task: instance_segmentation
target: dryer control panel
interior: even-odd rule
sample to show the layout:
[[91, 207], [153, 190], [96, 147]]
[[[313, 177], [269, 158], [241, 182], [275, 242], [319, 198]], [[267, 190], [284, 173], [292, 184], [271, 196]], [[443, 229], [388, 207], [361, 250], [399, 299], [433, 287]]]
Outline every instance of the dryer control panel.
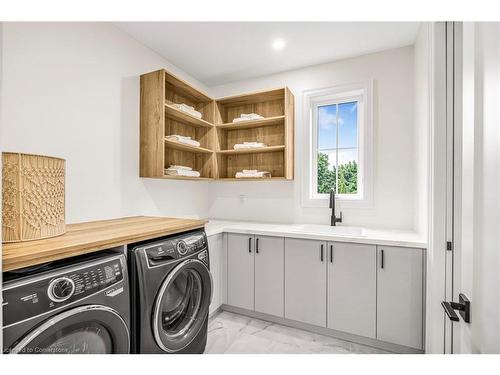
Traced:
[[163, 241], [150, 244], [144, 248], [149, 267], [153, 267], [168, 262], [191, 256], [196, 253], [204, 251], [206, 252], [208, 245], [207, 237], [204, 231], [195, 231], [176, 236], [171, 237]]
[[66, 267], [43, 274], [18, 279], [10, 283], [6, 283], [3, 288], [3, 322], [4, 326], [45, 313], [109, 288], [118, 293], [118, 285], [114, 288], [110, 287], [124, 280], [124, 256], [115, 256], [114, 258], [74, 267]]

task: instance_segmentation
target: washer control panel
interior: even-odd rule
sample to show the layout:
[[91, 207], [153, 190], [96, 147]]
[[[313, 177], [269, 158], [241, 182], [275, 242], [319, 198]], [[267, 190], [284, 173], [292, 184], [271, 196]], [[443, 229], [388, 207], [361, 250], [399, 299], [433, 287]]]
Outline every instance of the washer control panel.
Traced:
[[48, 273], [21, 278], [4, 285], [3, 294], [4, 299], [3, 306], [4, 326], [19, 321], [41, 314], [86, 297], [121, 282], [124, 277], [124, 266], [125, 262], [121, 260], [123, 256], [115, 257], [111, 260], [95, 263], [89, 266], [84, 265], [64, 267], [58, 272], [52, 271]]

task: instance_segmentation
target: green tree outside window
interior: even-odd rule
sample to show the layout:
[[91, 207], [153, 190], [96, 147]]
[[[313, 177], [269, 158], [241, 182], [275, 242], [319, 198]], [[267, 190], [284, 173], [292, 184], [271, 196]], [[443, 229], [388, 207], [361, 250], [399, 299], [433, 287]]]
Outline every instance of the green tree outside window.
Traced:
[[318, 153], [317, 172], [318, 179], [317, 184], [317, 191], [321, 194], [328, 194], [333, 189], [339, 194], [353, 194], [357, 193], [357, 165], [356, 161], [351, 161], [346, 164], [342, 164], [338, 166], [338, 189], [336, 189], [336, 167], [334, 166], [330, 167], [328, 155], [320, 152]]

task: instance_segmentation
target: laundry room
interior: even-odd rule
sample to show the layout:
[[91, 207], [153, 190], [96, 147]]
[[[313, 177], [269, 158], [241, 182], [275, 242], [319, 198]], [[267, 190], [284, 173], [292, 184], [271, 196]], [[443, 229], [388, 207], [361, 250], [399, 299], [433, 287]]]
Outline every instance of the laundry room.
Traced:
[[5, 358], [15, 354], [69, 354], [131, 354], [163, 364], [160, 358], [187, 358], [180, 353], [213, 358], [300, 358], [346, 358], [338, 354], [355, 354], [354, 358], [430, 358], [424, 354], [500, 354], [500, 341], [490, 325], [499, 328], [500, 303], [486, 296], [497, 291], [500, 257], [487, 244], [498, 243], [499, 205], [498, 97], [500, 22], [422, 21], [428, 18], [363, 21], [348, 17], [330, 20], [270, 19], [154, 19], [121, 16], [78, 20], [66, 15], [56, 19], [0, 19], [0, 150], [2, 154], [2, 277], [1, 348]]

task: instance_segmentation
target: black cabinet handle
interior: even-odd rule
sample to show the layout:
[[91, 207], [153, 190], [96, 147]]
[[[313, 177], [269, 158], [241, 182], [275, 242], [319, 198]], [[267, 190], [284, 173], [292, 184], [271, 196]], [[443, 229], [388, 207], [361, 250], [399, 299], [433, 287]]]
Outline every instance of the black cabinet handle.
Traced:
[[384, 269], [384, 251], [382, 248], [381, 253], [381, 269]]
[[259, 238], [257, 238], [256, 241], [256, 252], [258, 255], [259, 251]]
[[333, 263], [333, 245], [330, 245], [330, 262]]
[[251, 250], [251, 244], [252, 238], [247, 239], [249, 240], [248, 247], [249, 253], [253, 252]]
[[320, 259], [322, 263], [324, 260], [324, 244], [321, 244], [320, 251]]

